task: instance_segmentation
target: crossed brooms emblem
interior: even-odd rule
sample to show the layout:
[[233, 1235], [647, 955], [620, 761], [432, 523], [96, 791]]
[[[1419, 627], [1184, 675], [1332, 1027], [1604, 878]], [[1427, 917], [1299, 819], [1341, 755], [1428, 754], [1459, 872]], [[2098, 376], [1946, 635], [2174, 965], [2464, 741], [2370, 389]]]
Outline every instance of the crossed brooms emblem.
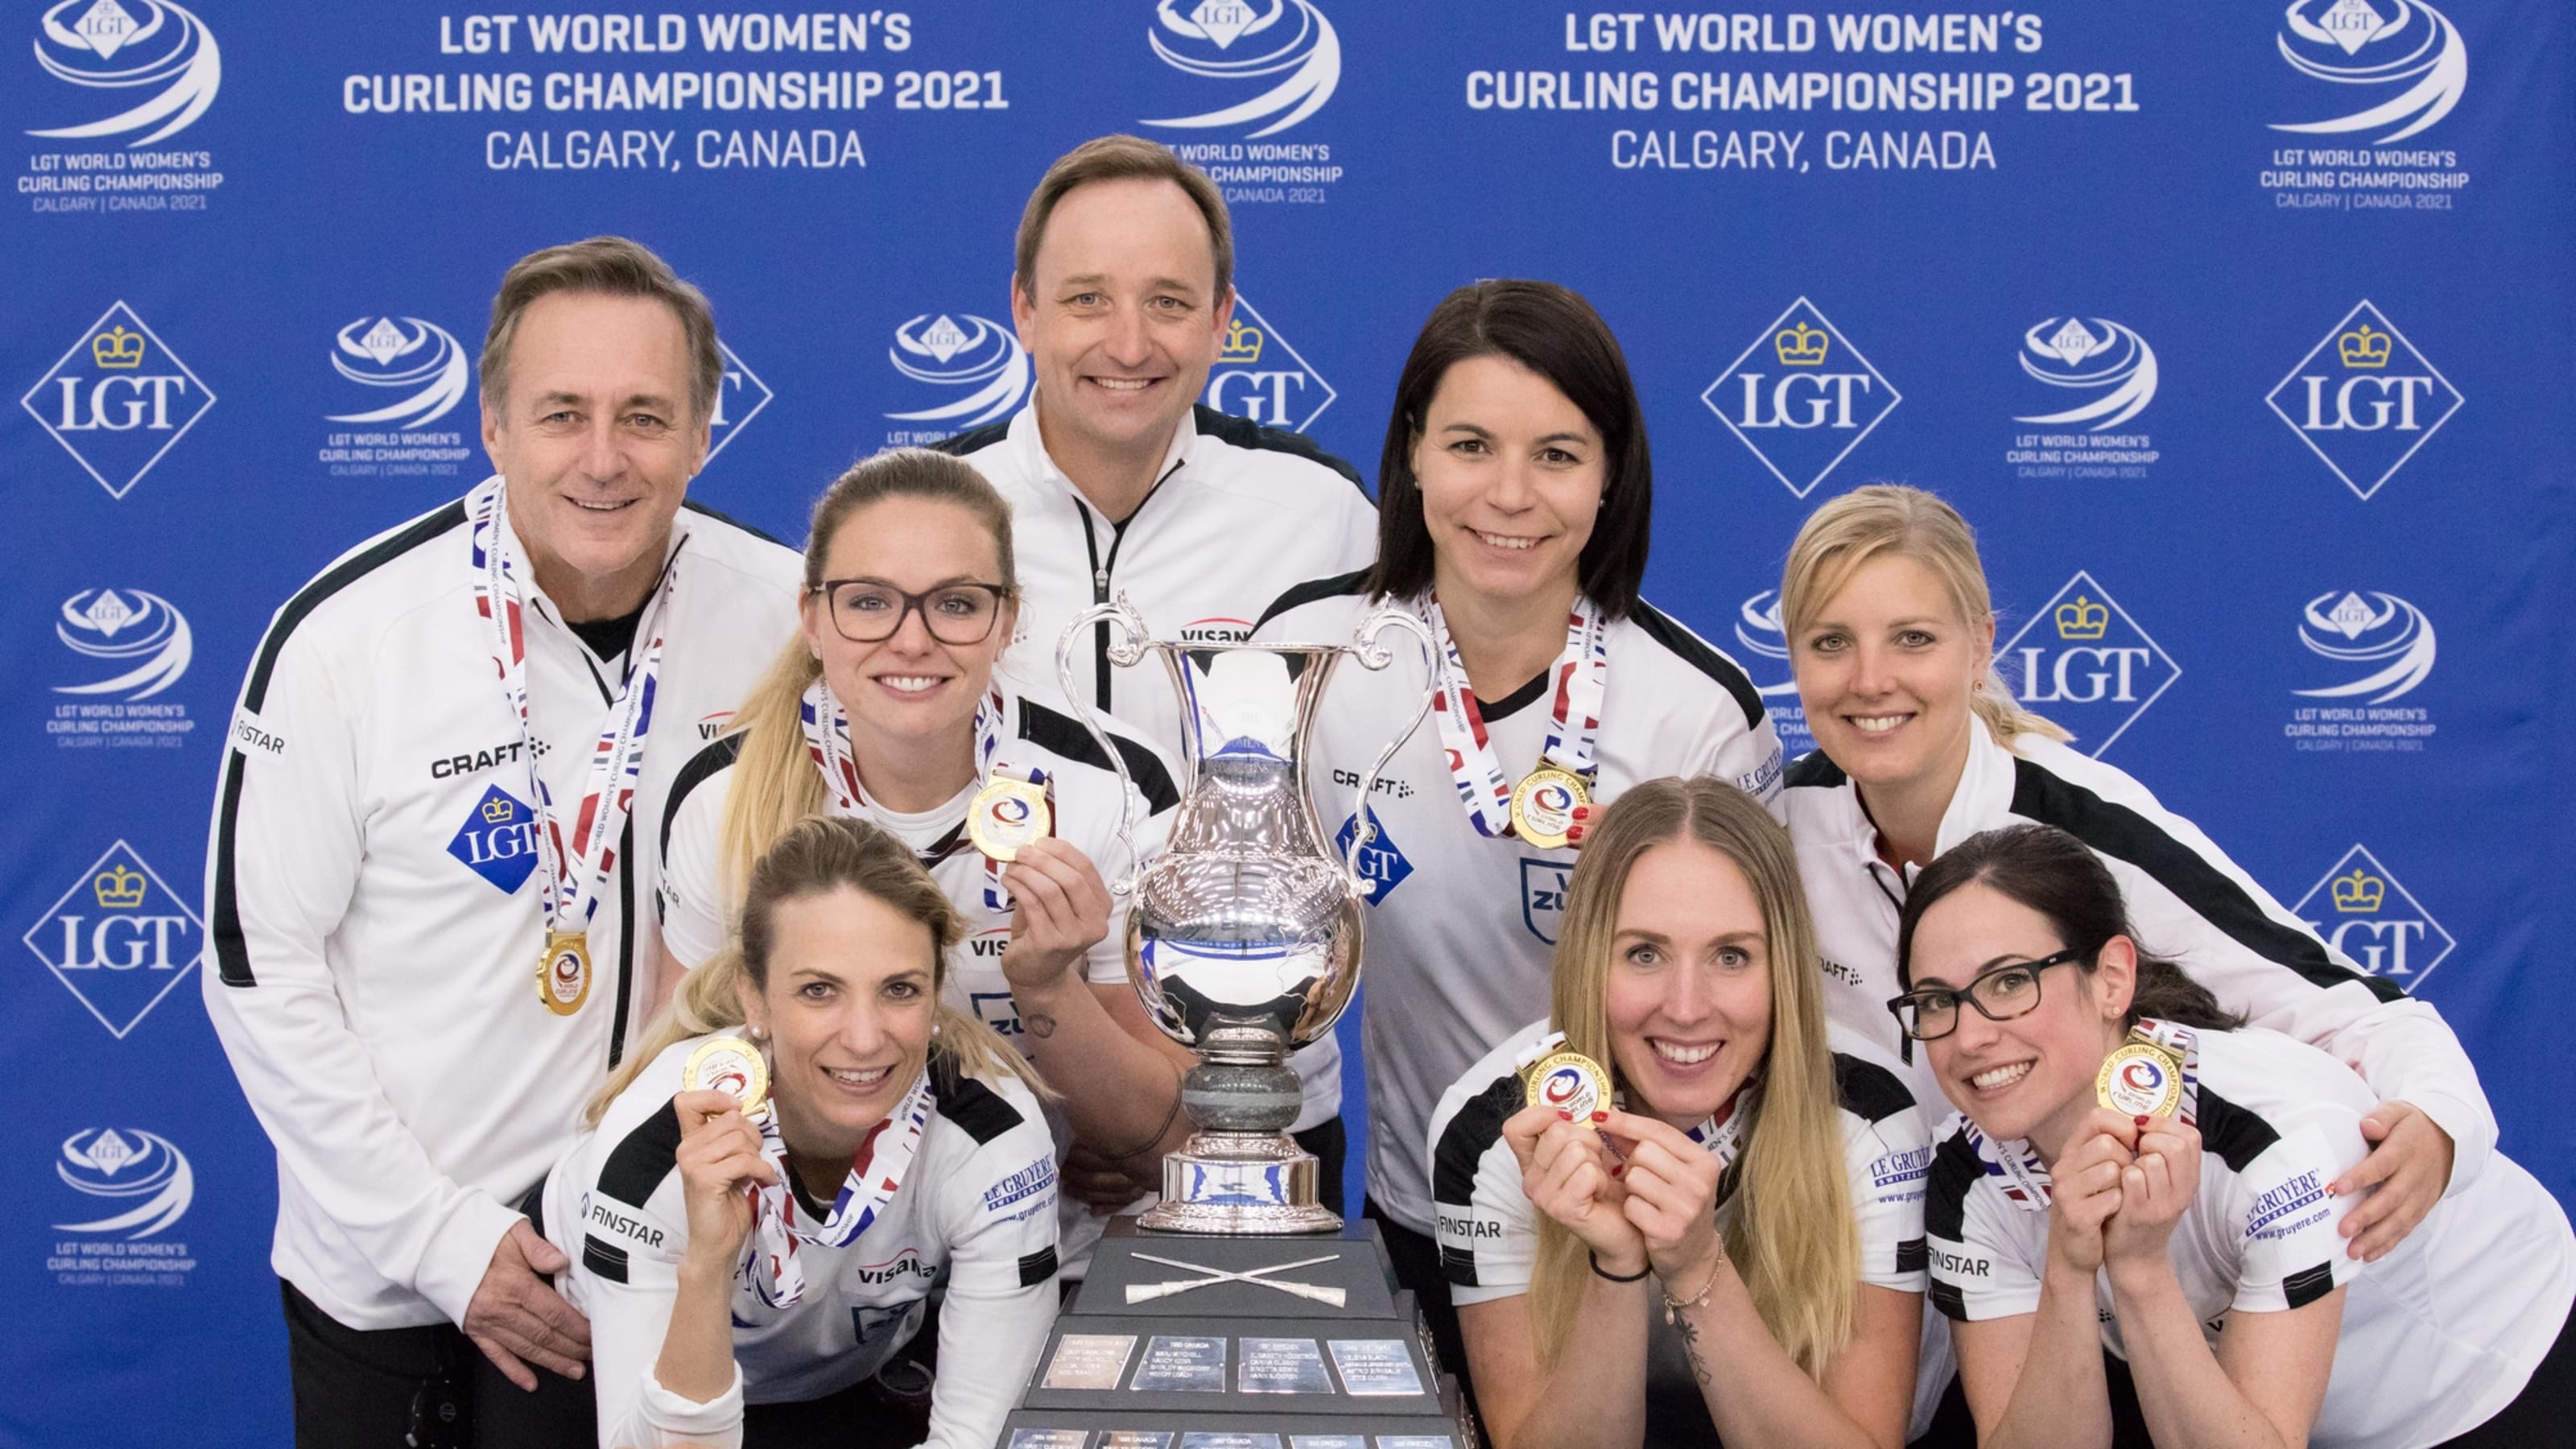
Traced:
[[1126, 1302], [1131, 1305], [1225, 1282], [1242, 1282], [1277, 1290], [1338, 1308], [1345, 1305], [1345, 1289], [1278, 1280], [1264, 1276], [1338, 1260], [1338, 1253], [1239, 1272], [1135, 1252], [1138, 1260], [1208, 1275], [1197, 1279], [1131, 1284], [1126, 1287]]

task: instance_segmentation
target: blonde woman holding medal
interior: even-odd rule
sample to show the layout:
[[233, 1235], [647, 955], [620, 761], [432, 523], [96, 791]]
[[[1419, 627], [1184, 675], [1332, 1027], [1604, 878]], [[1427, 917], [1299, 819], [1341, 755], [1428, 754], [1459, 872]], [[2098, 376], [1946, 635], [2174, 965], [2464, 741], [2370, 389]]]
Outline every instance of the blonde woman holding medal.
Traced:
[[2376, 1094], [2342, 1062], [2272, 1031], [2239, 1028], [2208, 990], [2148, 950], [2130, 923], [2120, 884], [2085, 843], [2053, 827], [2027, 824], [1976, 834], [1940, 855], [1913, 883], [1900, 928], [1898, 964], [1906, 990], [1887, 1005], [1963, 1114], [1934, 1151], [1924, 1208], [1935, 1304], [1952, 1318], [1962, 1381], [1983, 1445], [2081, 1449], [2151, 1443], [2174, 1449], [2388, 1448], [2553, 1443], [2564, 1435], [2576, 1366], [2564, 1326], [2576, 1294], [2576, 1236], [2550, 1194], [2510, 1159], [2494, 1155], [2473, 1185], [2444, 1199], [2389, 1253], [2367, 1264], [2347, 1254], [2327, 1186], [2363, 1157]]
[[1498, 1446], [1777, 1445], [1900, 1446], [1910, 1425], [1924, 1278], [1921, 1191], [1929, 1140], [1892, 1059], [1825, 1024], [1809, 923], [1787, 834], [1750, 796], [1707, 777], [1645, 782], [1597, 814], [1576, 872], [1553, 968], [1553, 1010], [1473, 1067], [1443, 1098], [1430, 1145], [1442, 1250], [1491, 1440]]
[[[1433, 1107], [1457, 1075], [1547, 1007], [1549, 947], [1557, 938], [1580, 810], [1657, 776], [1708, 773], [1768, 800], [1777, 790], [1781, 748], [1755, 688], [1736, 664], [1641, 598], [1652, 503], [1651, 463], [1642, 413], [1618, 341], [1585, 299], [1555, 283], [1499, 279], [1459, 288], [1433, 309], [1401, 372], [1380, 461], [1379, 559], [1366, 571], [1300, 586], [1272, 605], [1256, 631], [1263, 640], [1347, 641], [1357, 620], [1379, 600], [1411, 603], [1442, 642], [1434, 729], [1418, 730], [1380, 774], [1363, 865], [1371, 880], [1363, 1035], [1370, 1093], [1369, 1214], [1381, 1222], [1399, 1278], [1424, 1302], [1446, 1362], [1463, 1363], [1438, 1264], [1430, 1179], [1419, 1154]], [[1420, 705], [1425, 667], [1399, 654], [1393, 669], [1342, 672], [1324, 694], [1313, 758], [1353, 783]], [[1346, 840], [1359, 824], [1355, 803], [1318, 785], [1325, 817]]]
[[[1161, 1153], [1186, 1137], [1177, 1088], [1190, 1056], [1151, 1027], [1127, 978], [1104, 875], [1157, 848], [1177, 792], [1160, 753], [1122, 734], [1112, 735], [1142, 796], [1135, 841], [1120, 839], [1126, 804], [1114, 768], [1079, 722], [1004, 685], [994, 665], [1013, 635], [1019, 592], [1007, 506], [974, 468], [946, 455], [913, 448], [883, 453], [852, 468], [818, 502], [806, 551], [800, 629], [721, 737], [706, 747], [675, 783], [662, 849], [662, 940], [679, 969], [695, 968], [721, 950], [754, 861], [799, 821], [818, 814], [869, 820], [912, 846], [963, 921], [944, 980], [947, 1001], [1018, 1044], [1061, 1092], [1072, 1136], [1128, 1176], [1152, 1178]], [[1101, 1221], [1067, 1198], [1068, 1260], [1097, 1236]]]
[[1896, 988], [1896, 925], [1915, 873], [1976, 832], [2021, 822], [2053, 824], [2082, 839], [2118, 881], [2130, 914], [2173, 961], [2229, 1011], [2349, 1062], [2383, 1099], [2362, 1124], [2373, 1150], [2334, 1181], [2333, 1194], [2353, 1205], [2340, 1224], [2354, 1257], [2384, 1255], [2443, 1197], [2476, 1180], [2498, 1130], [2473, 1066], [2440, 1013], [2386, 977], [2367, 975], [2271, 897], [2194, 824], [2166, 809], [2138, 780], [2069, 746], [2065, 731], [2019, 707], [1994, 665], [1995, 615], [1972, 531], [1950, 505], [1919, 489], [1863, 487], [1821, 506], [1800, 529], [1785, 566], [1779, 601], [1797, 688], [1818, 747], [1789, 770], [1783, 803], [1818, 921], [1831, 1015], [1914, 1061], [1916, 1094], [1929, 1110], [1940, 1091], [1881, 1006]]
[[[858, 820], [812, 818], [786, 830], [749, 873], [739, 943], [694, 972], [622, 1070], [590, 1104], [587, 1134], [547, 1178], [543, 1219], [572, 1267], [565, 1287], [592, 1322], [600, 1446], [929, 1446], [989, 1447], [1042, 1348], [1055, 1311], [1055, 1154], [1029, 1067], [994, 1031], [944, 999], [944, 975], [964, 921], [903, 841]], [[873, 1396], [870, 1376], [920, 1330], [931, 1283], [946, 1279], [937, 1333], [951, 1365], [933, 1384], [927, 1422]]]

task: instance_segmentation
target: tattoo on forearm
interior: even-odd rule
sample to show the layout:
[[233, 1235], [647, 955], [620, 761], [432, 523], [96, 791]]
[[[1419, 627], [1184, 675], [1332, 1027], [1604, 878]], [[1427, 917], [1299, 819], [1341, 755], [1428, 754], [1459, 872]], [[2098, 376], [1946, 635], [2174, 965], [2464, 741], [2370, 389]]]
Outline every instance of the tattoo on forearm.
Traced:
[[1675, 1315], [1674, 1327], [1684, 1343], [1687, 1356], [1697, 1383], [1705, 1390], [1712, 1382], [1710, 1371], [1702, 1355], [1700, 1346], [1701, 1328], [1685, 1313]]
[[1041, 1014], [1029, 1014], [1022, 1019], [1031, 1035], [1041, 1038], [1051, 1037], [1058, 1025], [1051, 1015]]

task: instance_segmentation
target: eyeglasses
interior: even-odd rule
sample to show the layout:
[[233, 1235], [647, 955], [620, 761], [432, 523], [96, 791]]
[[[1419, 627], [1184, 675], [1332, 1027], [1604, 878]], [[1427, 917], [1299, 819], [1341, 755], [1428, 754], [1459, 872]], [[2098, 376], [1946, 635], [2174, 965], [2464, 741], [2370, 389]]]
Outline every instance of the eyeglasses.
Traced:
[[823, 596], [834, 627], [843, 638], [855, 643], [880, 643], [896, 635], [907, 615], [918, 610], [930, 635], [943, 644], [963, 646], [982, 642], [991, 635], [1006, 595], [1001, 586], [978, 583], [946, 584], [918, 593], [901, 590], [879, 579], [826, 580], [809, 591]]
[[1958, 1007], [1963, 1000], [1990, 1021], [2005, 1021], [2030, 1013], [2041, 1001], [2041, 974], [2046, 968], [2079, 960], [2081, 953], [2071, 948], [2035, 961], [2011, 963], [1983, 972], [1962, 988], [1923, 987], [1890, 999], [1885, 1005], [1898, 1019], [1906, 1035], [1918, 1041], [1936, 1040], [1955, 1032], [1960, 1022]]

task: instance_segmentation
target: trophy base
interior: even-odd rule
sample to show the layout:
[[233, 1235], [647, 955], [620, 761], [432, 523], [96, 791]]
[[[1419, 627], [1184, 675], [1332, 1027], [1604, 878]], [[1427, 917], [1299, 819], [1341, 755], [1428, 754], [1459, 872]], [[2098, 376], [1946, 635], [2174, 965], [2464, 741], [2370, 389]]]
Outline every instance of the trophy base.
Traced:
[[1202, 1132], [1193, 1135], [1182, 1151], [1170, 1154], [1164, 1160], [1163, 1202], [1143, 1213], [1140, 1225], [1150, 1231], [1211, 1235], [1296, 1235], [1340, 1231], [1342, 1218], [1318, 1202], [1319, 1161], [1283, 1132]]

